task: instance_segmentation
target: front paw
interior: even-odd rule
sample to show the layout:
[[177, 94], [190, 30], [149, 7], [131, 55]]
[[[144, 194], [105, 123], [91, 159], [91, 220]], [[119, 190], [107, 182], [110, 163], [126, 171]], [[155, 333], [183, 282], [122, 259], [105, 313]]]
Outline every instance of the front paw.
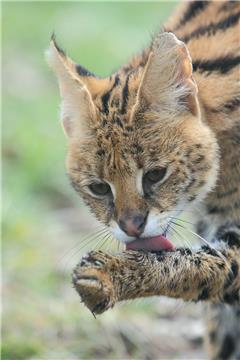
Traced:
[[90, 310], [94, 314], [99, 314], [114, 306], [116, 300], [116, 296], [111, 275], [111, 271], [114, 266], [114, 257], [111, 256], [100, 251], [91, 252], [82, 258], [81, 262], [77, 265], [73, 272], [73, 283], [83, 302]]

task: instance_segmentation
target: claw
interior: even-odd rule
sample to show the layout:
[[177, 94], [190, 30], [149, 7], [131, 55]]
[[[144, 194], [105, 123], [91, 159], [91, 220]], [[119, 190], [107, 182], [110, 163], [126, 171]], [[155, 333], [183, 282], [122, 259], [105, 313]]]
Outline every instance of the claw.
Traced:
[[92, 311], [95, 313], [95, 312], [100, 313], [98, 312], [103, 312], [106, 308], [109, 302], [109, 299], [106, 299], [96, 305], [93, 309]]
[[95, 319], [96, 319], [96, 315], [95, 315], [94, 311], [91, 311], [92, 314]]
[[99, 266], [101, 266], [105, 264], [101, 261], [99, 260], [95, 260], [97, 261], [94, 261], [94, 265]]

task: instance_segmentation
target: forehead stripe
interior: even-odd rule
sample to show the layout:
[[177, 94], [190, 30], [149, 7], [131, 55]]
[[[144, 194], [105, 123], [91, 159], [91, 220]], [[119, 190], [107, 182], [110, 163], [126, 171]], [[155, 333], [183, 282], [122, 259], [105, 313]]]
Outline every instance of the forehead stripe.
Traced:
[[115, 76], [115, 80], [113, 85], [109, 91], [108, 91], [103, 95], [101, 99], [102, 101], [103, 110], [102, 111], [106, 114], [110, 113], [109, 112], [109, 106], [108, 102], [111, 95], [112, 90], [120, 83], [120, 78], [118, 74]]
[[122, 101], [121, 114], [122, 114], [126, 113], [126, 109], [128, 101], [129, 89], [128, 90], [129, 77], [130, 79], [131, 71], [127, 76], [126, 80], [122, 93]]

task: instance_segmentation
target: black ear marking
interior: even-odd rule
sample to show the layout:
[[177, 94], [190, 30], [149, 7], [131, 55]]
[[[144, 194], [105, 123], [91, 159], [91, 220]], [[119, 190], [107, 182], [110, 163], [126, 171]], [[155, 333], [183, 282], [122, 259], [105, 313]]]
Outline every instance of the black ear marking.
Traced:
[[56, 36], [54, 32], [52, 32], [51, 39], [52, 42], [53, 40], [54, 45], [58, 52], [64, 56], [66, 56], [66, 54], [64, 50], [58, 45], [56, 40]]
[[[95, 77], [96, 79], [96, 75], [88, 70], [84, 67], [78, 64], [76, 64], [76, 72], [81, 76], [88, 76]], [[65, 52], [58, 44], [56, 40], [56, 36], [54, 32], [52, 32], [51, 39], [51, 40], [54, 44], [55, 47], [60, 54], [66, 57], [66, 53]]]
[[96, 75], [88, 70], [84, 67], [78, 64], [76, 66], [76, 70], [79, 75], [82, 76], [87, 76], [96, 77]]

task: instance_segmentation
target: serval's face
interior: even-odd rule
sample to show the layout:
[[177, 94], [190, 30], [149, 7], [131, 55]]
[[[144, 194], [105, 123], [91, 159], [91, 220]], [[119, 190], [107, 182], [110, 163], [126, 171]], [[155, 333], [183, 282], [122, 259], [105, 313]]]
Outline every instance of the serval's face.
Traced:
[[73, 186], [81, 195], [96, 217], [110, 228], [116, 238], [128, 244], [126, 248], [170, 249], [174, 246], [165, 236], [169, 228], [169, 224], [178, 214], [186, 206], [202, 199], [215, 183], [217, 168], [217, 148], [215, 140], [209, 129], [202, 123], [196, 93], [196, 87], [192, 77], [190, 57], [184, 45], [171, 34], [165, 33], [158, 38], [147, 59], [135, 68], [123, 68], [108, 79], [98, 79], [81, 67], [75, 65], [52, 43], [50, 60], [58, 75], [61, 93], [64, 101], [63, 114], [63, 124], [69, 139], [69, 150], [67, 160], [67, 170]]

